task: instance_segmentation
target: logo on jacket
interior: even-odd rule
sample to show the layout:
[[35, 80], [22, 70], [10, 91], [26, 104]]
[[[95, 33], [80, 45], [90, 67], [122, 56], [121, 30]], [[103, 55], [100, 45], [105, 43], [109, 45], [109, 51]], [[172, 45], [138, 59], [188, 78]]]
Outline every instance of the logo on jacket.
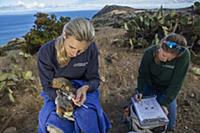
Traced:
[[176, 67], [172, 65], [162, 65], [162, 67], [169, 68], [170, 69], [174, 69]]
[[85, 62], [81, 63], [77, 63], [73, 64], [73, 67], [82, 67], [87, 65], [88, 63], [89, 62]]

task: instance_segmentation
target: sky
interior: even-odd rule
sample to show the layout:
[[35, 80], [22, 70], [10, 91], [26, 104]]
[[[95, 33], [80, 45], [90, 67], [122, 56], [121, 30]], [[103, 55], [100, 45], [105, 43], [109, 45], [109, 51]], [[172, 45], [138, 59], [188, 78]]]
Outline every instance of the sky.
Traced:
[[20, 12], [37, 11], [64, 11], [83, 10], [99, 10], [105, 6], [106, 5], [121, 5], [128, 6], [136, 8], [157, 8], [163, 5], [163, 7], [170, 8], [176, 8], [190, 6], [195, 1], [200, 1], [200, 0], [0, 0], [0, 14], [16, 12]]

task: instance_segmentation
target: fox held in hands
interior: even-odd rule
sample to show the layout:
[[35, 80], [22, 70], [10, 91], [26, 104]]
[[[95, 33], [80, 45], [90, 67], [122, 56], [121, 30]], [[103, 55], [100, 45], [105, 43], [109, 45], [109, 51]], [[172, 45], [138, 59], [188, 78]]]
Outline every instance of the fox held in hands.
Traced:
[[70, 81], [68, 79], [61, 77], [59, 78], [54, 78], [52, 83], [52, 87], [56, 89], [57, 96], [55, 100], [56, 107], [56, 111], [57, 113], [60, 117], [64, 117], [68, 119], [69, 120], [74, 121], [73, 115], [74, 105], [72, 99], [75, 95], [74, 96], [75, 92], [75, 88], [72, 85]]

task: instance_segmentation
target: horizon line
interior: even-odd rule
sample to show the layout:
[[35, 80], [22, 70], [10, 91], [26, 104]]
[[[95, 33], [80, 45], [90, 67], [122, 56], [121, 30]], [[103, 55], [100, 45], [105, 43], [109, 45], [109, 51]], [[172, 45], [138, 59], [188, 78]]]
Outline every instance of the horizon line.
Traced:
[[[106, 6], [108, 5], [103, 5], [105, 6], [99, 8], [95, 8], [79, 9], [71, 9], [67, 10], [62, 8], [55, 9], [49, 8], [40, 9], [24, 10], [12, 10], [7, 12], [5, 11], [0, 11], [0, 16], [7, 15], [24, 15], [33, 14], [39, 12], [49, 13], [54, 12], [67, 12], [84, 11], [97, 11], [102, 9]], [[165, 9], [177, 9], [190, 7], [194, 4], [186, 5], [182, 5], [181, 7], [180, 2], [178, 5], [173, 7], [171, 6], [169, 6], [169, 7], [163, 4], [155, 6], [154, 4], [154, 6], [150, 5], [143, 6], [143, 8], [139, 7], [132, 7], [135, 5], [129, 5], [113, 4], [107, 4], [110, 6], [116, 5], [121, 6], [126, 6], [136, 9], [145, 9], [143, 10], [148, 9], [146, 10], [151, 9], [158, 9], [162, 6]]]

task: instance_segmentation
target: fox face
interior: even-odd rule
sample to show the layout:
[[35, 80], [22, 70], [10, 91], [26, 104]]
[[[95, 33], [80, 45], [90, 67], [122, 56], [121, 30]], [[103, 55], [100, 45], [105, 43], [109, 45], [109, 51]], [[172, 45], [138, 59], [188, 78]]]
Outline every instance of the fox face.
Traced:
[[56, 107], [56, 111], [58, 115], [58, 116], [67, 118], [68, 119], [72, 121], [74, 121], [73, 114], [74, 109], [74, 105], [71, 99], [74, 95], [75, 90], [72, 85], [71, 83], [68, 79], [64, 78], [54, 78], [52, 83], [52, 87], [56, 89], [57, 96], [55, 100]]

